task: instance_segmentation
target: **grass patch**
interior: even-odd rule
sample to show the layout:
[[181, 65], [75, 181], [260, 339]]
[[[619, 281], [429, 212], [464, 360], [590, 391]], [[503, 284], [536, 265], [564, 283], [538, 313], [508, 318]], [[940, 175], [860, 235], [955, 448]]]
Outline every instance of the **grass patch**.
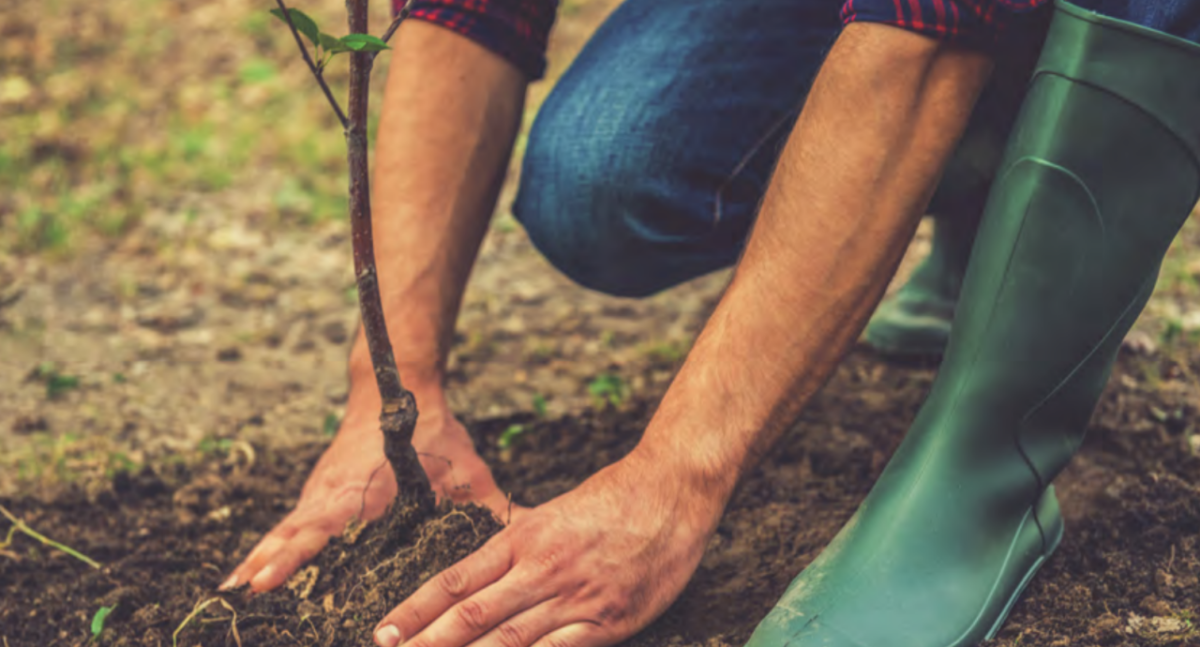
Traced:
[[[221, 194], [230, 202], [252, 202], [260, 195], [285, 195], [269, 216], [305, 225], [345, 215], [344, 142], [339, 128], [327, 128], [332, 117], [296, 54], [288, 30], [277, 28], [263, 3], [246, 0], [185, 5], [144, 0], [116, 0], [100, 3], [58, 0], [44, 3], [17, 3], [0, 16], [0, 33], [5, 33], [5, 48], [0, 48], [0, 179], [0, 253], [70, 253], [91, 236], [120, 237], [152, 210], [173, 213], [182, 195]], [[315, 16], [330, 25], [345, 22], [342, 8], [312, 6]], [[327, 76], [339, 94], [348, 75], [343, 60], [331, 65]], [[372, 5], [373, 23], [382, 29], [389, 19], [387, 3]]]

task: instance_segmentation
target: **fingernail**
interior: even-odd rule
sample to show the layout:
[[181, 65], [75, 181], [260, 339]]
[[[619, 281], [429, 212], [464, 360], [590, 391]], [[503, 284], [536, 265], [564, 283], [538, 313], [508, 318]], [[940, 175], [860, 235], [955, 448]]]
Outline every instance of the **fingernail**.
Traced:
[[273, 576], [275, 568], [274, 565], [268, 565], [252, 578], [251, 582], [251, 587], [256, 590], [261, 590], [264, 588], [264, 584]]
[[238, 583], [238, 576], [235, 574], [230, 576], [227, 580], [218, 587], [218, 591], [228, 591], [233, 589], [237, 587]]
[[397, 627], [390, 625], [386, 625], [375, 632], [374, 637], [375, 641], [379, 647], [395, 647], [401, 642], [401, 634]]

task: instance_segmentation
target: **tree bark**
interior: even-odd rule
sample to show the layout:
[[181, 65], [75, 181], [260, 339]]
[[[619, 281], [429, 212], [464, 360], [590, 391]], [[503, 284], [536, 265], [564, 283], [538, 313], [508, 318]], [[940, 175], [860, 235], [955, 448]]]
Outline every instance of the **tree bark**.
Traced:
[[[395, 476], [401, 501], [431, 507], [434, 501], [433, 492], [412, 443], [418, 412], [414, 395], [403, 387], [398, 371], [385, 320], [380, 296], [373, 241], [369, 178], [367, 118], [370, 76], [374, 56], [369, 52], [351, 52], [348, 121], [345, 133], [348, 149], [349, 175], [349, 199], [355, 272], [361, 314], [382, 405], [380, 421], [384, 439], [385, 452]], [[368, 33], [368, 0], [346, 0], [350, 33]]]

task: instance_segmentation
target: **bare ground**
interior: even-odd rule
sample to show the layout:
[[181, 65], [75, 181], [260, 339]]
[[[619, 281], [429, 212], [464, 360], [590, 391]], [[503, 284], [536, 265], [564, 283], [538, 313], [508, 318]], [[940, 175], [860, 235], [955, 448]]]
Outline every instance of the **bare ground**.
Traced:
[[[93, 231], [90, 219], [66, 249], [27, 247], [30, 240], [52, 243], [53, 221], [39, 220], [23, 239], [29, 204], [47, 214], [66, 207], [44, 202], [53, 190], [90, 192], [103, 137], [68, 138], [49, 115], [62, 104], [81, 105], [114, 90], [89, 79], [138, 77], [142, 64], [122, 57], [105, 30], [120, 27], [129, 3], [56, 3], [58, 9], [79, 11], [77, 23], [32, 20], [28, 4], [0, 1], [0, 32], [7, 38], [0, 70], [0, 131], [22, 132], [0, 148], [0, 304], [0, 501], [45, 533], [98, 557], [108, 565], [99, 575], [21, 538], [0, 557], [0, 634], [12, 645], [83, 644], [95, 608], [122, 600], [104, 639], [119, 644], [164, 644], [195, 603], [208, 598], [218, 578], [293, 502], [304, 474], [344, 410], [344, 361], [356, 322], [346, 223], [338, 218], [304, 220], [294, 212], [318, 208], [325, 181], [339, 190], [338, 147], [319, 139], [317, 161], [288, 159], [284, 135], [262, 144], [276, 153], [247, 160], [246, 176], [221, 187], [168, 169], [155, 181], [132, 175], [128, 187], [103, 199], [137, 214], [111, 231]], [[1085, 451], [1058, 483], [1072, 532], [1000, 637], [1003, 645], [1194, 645], [1199, 600], [1196, 596], [1200, 435], [1195, 355], [1200, 247], [1190, 226], [1172, 251], [1158, 293], [1134, 333], [1096, 419]], [[472, 423], [478, 443], [519, 501], [535, 504], [554, 496], [627, 451], [726, 281], [723, 272], [646, 300], [614, 299], [575, 287], [539, 258], [518, 226], [501, 208], [470, 286], [452, 358], [453, 406]], [[740, 644], [794, 574], [816, 555], [867, 491], [915, 412], [934, 372], [929, 367], [894, 366], [860, 348], [767, 462], [743, 487], [686, 597], [639, 644]], [[550, 77], [554, 79], [614, 1], [569, 3], [555, 35]], [[203, 74], [242, 74], [258, 60], [240, 51], [215, 60], [184, 39], [178, 65], [157, 73], [155, 91]], [[233, 89], [231, 106], [273, 105], [269, 96], [305, 88], [303, 75], [286, 66], [275, 81]], [[89, 78], [51, 81], [60, 42], [73, 35], [93, 54]], [[217, 604], [180, 644], [231, 644], [227, 612]], [[220, 23], [205, 6], [182, 3], [161, 17], [221, 39]], [[301, 637], [297, 598], [275, 597], [269, 628]], [[620, 410], [607, 412], [589, 387], [602, 375], [623, 386]], [[283, 201], [284, 161], [298, 169], [309, 200]], [[153, 96], [119, 123], [136, 134], [139, 115], [166, 124]], [[243, 24], [254, 3], [227, 0], [213, 5]], [[515, 449], [500, 451], [497, 438], [514, 423], [527, 427]], [[193, 164], [219, 163], [230, 145], [203, 150]], [[115, 116], [81, 111], [80, 122], [99, 130]], [[901, 275], [924, 253], [929, 231], [922, 230]], [[181, 91], [167, 103], [186, 114], [190, 95]], [[260, 43], [257, 55], [290, 56], [291, 51]], [[154, 35], [126, 25], [125, 43]], [[15, 76], [37, 81], [22, 99]], [[551, 85], [543, 82], [530, 95], [535, 108]], [[62, 172], [78, 179], [64, 189], [52, 180]], [[230, 597], [244, 619], [260, 613]], [[254, 131], [254, 125], [232, 120], [224, 127]], [[6, 159], [25, 160], [27, 172], [4, 164]], [[512, 177], [501, 205], [512, 199]]]

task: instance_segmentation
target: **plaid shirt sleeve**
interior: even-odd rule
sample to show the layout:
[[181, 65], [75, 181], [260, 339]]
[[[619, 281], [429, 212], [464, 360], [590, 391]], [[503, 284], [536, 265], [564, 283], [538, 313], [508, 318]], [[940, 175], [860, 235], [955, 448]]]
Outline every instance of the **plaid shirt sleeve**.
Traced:
[[1051, 0], [847, 0], [842, 9], [842, 20], [847, 24], [854, 22], [877, 22], [896, 26], [932, 37], [986, 50], [994, 48], [1005, 34], [1008, 26], [1016, 17], [1048, 4]]
[[[548, 36], [556, 14], [558, 0], [413, 0], [410, 4], [411, 17], [434, 23], [463, 35], [509, 60], [527, 74], [531, 80], [540, 78], [545, 70], [545, 55]], [[392, 0], [393, 11], [398, 13], [406, 4], [405, 0]]]

